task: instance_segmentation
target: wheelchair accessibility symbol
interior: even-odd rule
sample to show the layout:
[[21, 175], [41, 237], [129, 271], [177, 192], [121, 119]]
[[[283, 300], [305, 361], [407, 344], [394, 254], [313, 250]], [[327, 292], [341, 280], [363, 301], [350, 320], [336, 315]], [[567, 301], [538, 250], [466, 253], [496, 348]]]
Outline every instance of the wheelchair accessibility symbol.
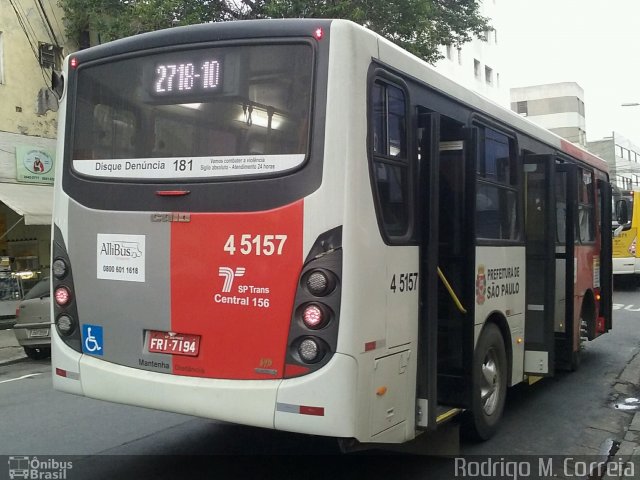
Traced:
[[103, 326], [84, 324], [82, 327], [82, 347], [83, 353], [102, 356], [104, 352], [103, 349]]

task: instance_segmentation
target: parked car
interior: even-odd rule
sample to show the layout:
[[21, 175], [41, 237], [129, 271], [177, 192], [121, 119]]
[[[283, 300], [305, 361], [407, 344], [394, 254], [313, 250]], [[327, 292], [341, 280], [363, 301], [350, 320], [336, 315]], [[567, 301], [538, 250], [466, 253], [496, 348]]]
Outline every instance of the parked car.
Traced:
[[19, 343], [24, 349], [27, 356], [33, 359], [44, 359], [50, 356], [51, 352], [51, 342], [50, 331], [51, 327], [50, 312], [51, 305], [50, 282], [48, 277], [43, 279], [33, 286], [18, 305], [16, 309], [16, 323], [13, 328], [16, 337]]
[[23, 287], [21, 278], [8, 271], [0, 271], [0, 321], [4, 324], [9, 323], [8, 327], [12, 326], [15, 321], [15, 313], [18, 304], [23, 297]]

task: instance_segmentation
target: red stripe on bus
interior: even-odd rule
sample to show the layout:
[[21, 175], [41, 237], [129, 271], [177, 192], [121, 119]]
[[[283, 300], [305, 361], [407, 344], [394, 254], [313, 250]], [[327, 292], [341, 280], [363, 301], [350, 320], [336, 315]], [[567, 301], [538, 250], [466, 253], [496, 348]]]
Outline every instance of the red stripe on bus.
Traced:
[[270, 370], [269, 379], [283, 378], [286, 346], [295, 293], [302, 264], [303, 200], [290, 205], [265, 212], [219, 213], [191, 213], [190, 222], [173, 222], [171, 226], [171, 327], [172, 331], [201, 336], [198, 356], [174, 355], [172, 362], [173, 373], [180, 375], [215, 378], [238, 379], [265, 379], [264, 370]]
[[300, 407], [299, 413], [304, 415], [319, 416], [324, 416], [324, 409], [323, 407], [301, 406]]

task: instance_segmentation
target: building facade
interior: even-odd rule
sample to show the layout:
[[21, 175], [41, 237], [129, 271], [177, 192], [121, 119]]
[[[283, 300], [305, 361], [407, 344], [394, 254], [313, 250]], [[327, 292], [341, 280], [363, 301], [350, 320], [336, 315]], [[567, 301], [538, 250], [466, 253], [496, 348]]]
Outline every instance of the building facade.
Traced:
[[587, 149], [608, 162], [610, 170], [610, 177], [614, 185], [621, 189], [630, 190], [640, 190], [640, 148], [619, 133], [613, 132], [611, 137], [607, 137], [600, 140], [588, 142]]
[[587, 146], [585, 114], [584, 91], [576, 82], [563, 82], [559, 83], [514, 88], [510, 89], [511, 106], [512, 110], [569, 141], [583, 147]]
[[49, 269], [50, 262], [51, 216], [57, 121], [57, 99], [50, 87], [52, 71], [61, 67], [63, 56], [73, 47], [65, 42], [62, 12], [55, 1], [27, 0], [1, 0], [0, 5], [0, 256], [10, 259], [12, 272], [19, 272], [26, 277], [33, 271], [36, 277]]
[[435, 68], [440, 73], [469, 89], [481, 94], [506, 108], [509, 104], [509, 90], [501, 80], [502, 62], [500, 43], [501, 20], [500, 1], [506, 0], [486, 0], [480, 4], [480, 14], [489, 18], [493, 29], [485, 32], [484, 39], [475, 39], [459, 48], [450, 45], [441, 46], [440, 50], [444, 58], [435, 64]]

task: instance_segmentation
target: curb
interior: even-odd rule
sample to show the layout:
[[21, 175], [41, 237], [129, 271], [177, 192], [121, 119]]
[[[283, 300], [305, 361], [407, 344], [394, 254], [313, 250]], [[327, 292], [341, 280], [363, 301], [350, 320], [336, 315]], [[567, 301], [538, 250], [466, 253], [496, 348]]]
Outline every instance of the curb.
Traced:
[[27, 357], [26, 355], [22, 355], [20, 356], [11, 357], [5, 360], [0, 360], [0, 367], [2, 366], [6, 366], [21, 362], [22, 361], [28, 358]]

